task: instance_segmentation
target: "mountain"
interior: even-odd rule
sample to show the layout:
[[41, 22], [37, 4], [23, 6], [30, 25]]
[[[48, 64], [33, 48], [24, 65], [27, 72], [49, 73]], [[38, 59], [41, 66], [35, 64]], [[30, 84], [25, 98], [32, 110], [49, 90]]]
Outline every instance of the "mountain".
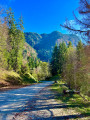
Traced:
[[42, 38], [42, 36], [40, 34], [32, 32], [26, 32], [25, 34], [26, 42], [30, 45], [34, 47], [36, 44], [40, 43], [40, 41]]
[[24, 44], [23, 57], [23, 62], [26, 63], [27, 63], [27, 58], [30, 56], [34, 58], [37, 58], [37, 54], [36, 50], [32, 47], [26, 42]]
[[37, 51], [38, 55], [39, 58], [43, 61], [49, 61], [51, 58], [52, 52], [55, 45], [57, 42], [57, 45], [61, 44], [59, 43], [63, 41], [67, 44], [68, 44], [70, 40], [75, 47], [80, 39], [79, 38], [79, 37], [73, 34], [62, 34], [62, 33], [58, 31], [55, 31], [51, 33], [49, 34], [47, 34], [43, 33], [45, 34], [40, 34], [32, 32], [26, 32], [25, 34], [26, 42], [30, 45]]

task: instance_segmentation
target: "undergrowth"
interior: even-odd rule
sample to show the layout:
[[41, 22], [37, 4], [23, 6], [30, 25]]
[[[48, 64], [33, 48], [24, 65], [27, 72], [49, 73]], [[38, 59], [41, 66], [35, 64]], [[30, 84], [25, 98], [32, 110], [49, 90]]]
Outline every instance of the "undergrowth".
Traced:
[[58, 83], [54, 83], [51, 87], [51, 89], [56, 92], [57, 92], [56, 97], [56, 99], [62, 101], [62, 102], [67, 104], [67, 108], [71, 108], [74, 109], [84, 115], [89, 116], [90, 116], [90, 97], [86, 96], [84, 97], [88, 100], [86, 102], [80, 95], [76, 94], [66, 94], [66, 96], [63, 92], [63, 90], [67, 90], [68, 88], [65, 83], [59, 80]]

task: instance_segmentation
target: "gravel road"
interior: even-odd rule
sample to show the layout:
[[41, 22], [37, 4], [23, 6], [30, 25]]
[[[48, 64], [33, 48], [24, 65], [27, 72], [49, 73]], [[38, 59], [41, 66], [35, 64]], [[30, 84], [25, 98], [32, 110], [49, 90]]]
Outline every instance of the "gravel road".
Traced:
[[82, 116], [82, 115], [74, 110], [69, 108], [68, 110], [68, 105], [63, 103], [60, 101], [56, 101], [55, 98], [55, 93], [53, 93], [50, 89], [50, 87], [45, 87], [47, 88], [43, 88], [36, 96], [35, 95], [33, 99], [27, 102], [26, 106], [23, 111], [24, 112], [18, 113], [15, 114], [13, 119], [10, 120], [75, 120], [73, 119], [78, 120], [90, 120], [89, 117]]
[[60, 100], [59, 102], [55, 100], [55, 94], [57, 93], [52, 92], [50, 88], [51, 87], [47, 87], [53, 83], [54, 82], [44, 82], [39, 84], [26, 87], [14, 90], [8, 90], [10, 91], [0, 93], [0, 120], [75, 120], [73, 119], [80, 120], [90, 120], [90, 119], [88, 116], [87, 118], [74, 110], [69, 108], [68, 110], [68, 105], [63, 103]]
[[13, 114], [18, 113], [24, 110], [26, 103], [34, 98], [36, 94], [37, 94], [44, 88], [52, 84], [53, 83], [51, 80], [50, 82], [46, 82], [30, 86], [25, 87], [23, 88], [11, 90], [5, 92], [1, 92], [0, 95], [0, 120], [10, 120], [13, 116]]

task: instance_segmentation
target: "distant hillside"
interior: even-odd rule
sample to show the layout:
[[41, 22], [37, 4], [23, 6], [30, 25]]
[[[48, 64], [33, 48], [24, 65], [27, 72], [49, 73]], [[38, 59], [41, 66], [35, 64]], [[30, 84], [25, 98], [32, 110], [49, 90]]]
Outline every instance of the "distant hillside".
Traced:
[[42, 38], [43, 37], [39, 34], [31, 32], [26, 32], [25, 34], [26, 42], [30, 45], [34, 47], [36, 44], [40, 43], [40, 41]]
[[23, 62], [27, 63], [25, 62], [27, 62], [27, 58], [28, 56], [32, 56], [33, 58], [37, 58], [37, 54], [36, 50], [27, 43], [25, 42], [24, 46], [23, 55]]
[[55, 31], [49, 34], [39, 34], [30, 32], [26, 32], [25, 34], [26, 42], [30, 45], [35, 49], [36, 49], [36, 50], [38, 54], [38, 56], [41, 60], [46, 61], [50, 60], [51, 59], [51, 55], [54, 47], [57, 42], [58, 46], [60, 43], [60, 42], [64, 41], [67, 45], [70, 40], [74, 46], [76, 46], [78, 41], [80, 40], [76, 35], [70, 34], [62, 34], [61, 32]]

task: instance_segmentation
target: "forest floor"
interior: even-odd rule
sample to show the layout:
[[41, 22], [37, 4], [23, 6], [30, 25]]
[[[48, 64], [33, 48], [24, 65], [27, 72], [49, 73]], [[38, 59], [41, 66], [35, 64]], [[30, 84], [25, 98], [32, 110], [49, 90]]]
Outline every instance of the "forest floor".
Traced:
[[[69, 107], [67, 103], [64, 103], [60, 100], [58, 100], [57, 102], [56, 97], [58, 94], [56, 92], [52, 91], [52, 86], [48, 86], [53, 82], [48, 83], [47, 81], [46, 83], [42, 83], [28, 87], [25, 87], [25, 88], [24, 92], [22, 87], [22, 89], [19, 89], [15, 90], [19, 92], [15, 92], [14, 97], [16, 93], [18, 96], [16, 97], [18, 97], [20, 93], [24, 98], [20, 98], [20, 100], [24, 99], [24, 100], [22, 103], [24, 104], [25, 101], [25, 103], [24, 107], [21, 107], [19, 111], [15, 110], [17, 108], [13, 108], [17, 106], [9, 105], [9, 108], [6, 107], [7, 104], [6, 103], [3, 107], [3, 111], [1, 108], [0, 118], [1, 116], [0, 120], [70, 120], [68, 119], [72, 120], [76, 119], [77, 120], [89, 120], [90, 118], [85, 116], [73, 109]], [[10, 96], [7, 96], [9, 97], [8, 103], [11, 99], [10, 98]], [[13, 94], [12, 90], [10, 90], [12, 94]], [[26, 101], [25, 99], [27, 98], [28, 96], [28, 98]], [[9, 112], [12, 111], [12, 114]], [[32, 90], [33, 88], [33, 92], [31, 92]], [[19, 100], [16, 102], [20, 102]], [[31, 95], [32, 99], [30, 97]], [[16, 104], [14, 103], [13, 103], [14, 105]], [[34, 91], [35, 89], [35, 93]], [[31, 93], [33, 94], [30, 94]], [[15, 101], [15, 98], [14, 99]], [[26, 98], [25, 97], [26, 96]]]

